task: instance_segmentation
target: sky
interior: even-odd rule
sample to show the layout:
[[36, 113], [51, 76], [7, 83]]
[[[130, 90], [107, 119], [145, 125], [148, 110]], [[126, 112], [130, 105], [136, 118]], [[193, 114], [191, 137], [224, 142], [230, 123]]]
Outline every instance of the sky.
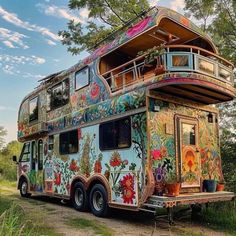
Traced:
[[[79, 11], [70, 11], [67, 6], [68, 0], [43, 0], [39, 1], [33, 0], [0, 0], [0, 125], [6, 129], [8, 133], [5, 139], [6, 143], [16, 139], [17, 131], [17, 123], [18, 109], [22, 99], [38, 85], [38, 80], [48, 75], [68, 68], [72, 66], [89, 54], [85, 52], [77, 56], [73, 56], [68, 52], [66, 47], [61, 44], [60, 39], [57, 33], [60, 30], [66, 29], [68, 21], [72, 19], [85, 24], [89, 13], [87, 9], [83, 9]], [[184, 0], [149, 0], [151, 6], [155, 5], [164, 6], [182, 12], [184, 5]]]

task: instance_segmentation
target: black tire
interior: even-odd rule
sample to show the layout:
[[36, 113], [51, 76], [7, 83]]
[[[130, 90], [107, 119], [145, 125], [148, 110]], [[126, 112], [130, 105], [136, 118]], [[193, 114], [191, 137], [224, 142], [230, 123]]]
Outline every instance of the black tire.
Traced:
[[99, 184], [97, 184], [93, 186], [90, 193], [90, 198], [89, 196], [91, 210], [94, 215], [98, 217], [105, 217], [109, 215], [110, 209], [108, 205], [108, 196], [106, 190], [103, 185]]
[[83, 183], [79, 182], [77, 182], [74, 187], [73, 191], [72, 200], [71, 198], [72, 202], [74, 208], [79, 211], [86, 211], [88, 208], [88, 199], [86, 191], [84, 186]]
[[26, 198], [31, 196], [30, 192], [29, 194], [28, 191], [28, 183], [26, 179], [22, 179], [20, 183], [20, 191], [21, 197], [22, 197]]

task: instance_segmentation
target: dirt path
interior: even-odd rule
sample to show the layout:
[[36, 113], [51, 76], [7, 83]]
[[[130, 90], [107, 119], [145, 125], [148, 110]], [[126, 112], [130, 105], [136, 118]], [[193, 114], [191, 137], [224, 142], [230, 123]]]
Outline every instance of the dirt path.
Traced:
[[71, 207], [69, 203], [64, 204], [63, 205], [59, 199], [34, 196], [29, 199], [24, 199], [20, 197], [18, 191], [10, 187], [0, 186], [1, 193], [15, 199], [16, 202], [22, 206], [26, 213], [31, 214], [37, 221], [53, 228], [62, 235], [69, 236], [89, 236], [96, 235], [92, 229], [76, 229], [66, 223], [71, 219], [82, 218], [91, 221], [95, 220], [98, 224], [110, 229], [113, 233], [113, 235], [126, 236], [146, 236], [150, 235], [155, 236], [169, 236], [184, 235], [188, 236], [192, 235], [197, 236], [223, 236], [227, 234], [221, 232], [217, 232], [201, 226], [192, 224], [190, 220], [184, 223], [182, 222], [177, 222], [175, 226], [169, 227], [165, 218], [156, 220], [153, 215], [148, 213], [113, 210], [110, 218], [98, 218], [87, 212], [84, 213], [76, 211]]

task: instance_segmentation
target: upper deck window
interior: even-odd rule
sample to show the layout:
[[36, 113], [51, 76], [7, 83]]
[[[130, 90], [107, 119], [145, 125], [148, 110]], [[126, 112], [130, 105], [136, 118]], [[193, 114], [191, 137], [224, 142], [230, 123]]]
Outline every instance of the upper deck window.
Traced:
[[68, 103], [69, 101], [69, 79], [65, 79], [65, 80], [57, 84], [48, 90], [49, 104], [49, 110], [52, 110], [62, 106]]
[[78, 90], [88, 85], [89, 83], [89, 67], [86, 67], [84, 68], [79, 71], [75, 73], [75, 90]]
[[36, 97], [32, 99], [29, 102], [29, 122], [35, 121], [38, 120], [38, 97]]

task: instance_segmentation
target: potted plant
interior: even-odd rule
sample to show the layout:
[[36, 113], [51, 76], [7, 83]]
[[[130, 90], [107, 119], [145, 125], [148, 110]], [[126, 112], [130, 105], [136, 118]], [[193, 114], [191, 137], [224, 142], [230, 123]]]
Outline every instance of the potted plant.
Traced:
[[215, 192], [216, 190], [217, 182], [214, 177], [213, 175], [214, 169], [213, 160], [209, 160], [208, 165], [208, 171], [209, 179], [205, 179], [203, 182], [203, 190], [207, 192]]
[[176, 173], [172, 172], [170, 172], [166, 175], [165, 180], [165, 186], [167, 194], [167, 196], [174, 197], [179, 195], [181, 184], [179, 180], [178, 181]]
[[165, 53], [165, 49], [163, 44], [159, 46], [155, 46], [144, 51], [139, 51], [137, 55], [139, 56], [144, 55], [144, 67], [151, 64], [156, 61], [156, 66], [154, 70], [155, 74], [156, 75], [161, 73], [164, 72], [164, 68], [165, 69], [162, 61], [162, 57], [161, 56]]
[[220, 180], [220, 182], [219, 180], [216, 187], [216, 191], [224, 191], [224, 188], [225, 184], [224, 180]]

